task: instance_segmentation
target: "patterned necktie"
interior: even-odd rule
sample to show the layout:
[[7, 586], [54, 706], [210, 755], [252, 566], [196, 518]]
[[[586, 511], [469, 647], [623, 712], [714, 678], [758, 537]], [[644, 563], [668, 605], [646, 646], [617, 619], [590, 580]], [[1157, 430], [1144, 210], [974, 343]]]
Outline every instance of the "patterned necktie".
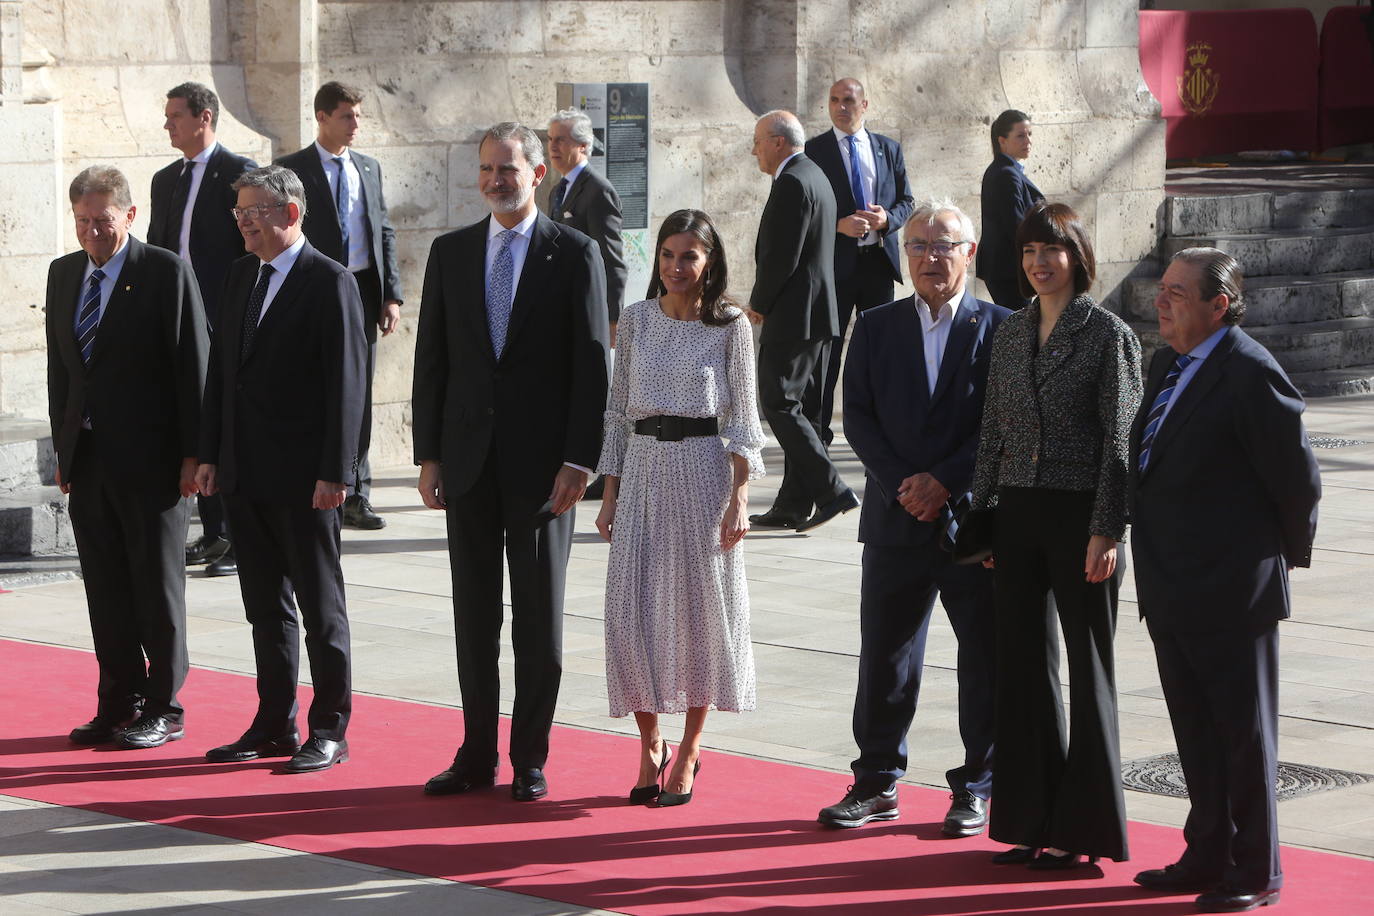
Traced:
[[493, 262], [487, 284], [486, 303], [489, 328], [494, 355], [499, 359], [505, 346], [511, 311], [514, 276], [514, 262], [510, 247], [518, 233], [511, 228], [498, 234], [501, 244]]
[[97, 269], [90, 275], [88, 288], [83, 299], [77, 320], [75, 331], [82, 358], [84, 364], [89, 364], [93, 351], [94, 343], [99, 322], [99, 307], [101, 296], [100, 285], [105, 276], [102, 270]]
[[855, 135], [848, 135], [847, 138], [850, 166], [850, 183], [856, 211], [866, 210], [866, 200], [864, 194], [857, 151], [857, 143]]
[[195, 161], [185, 161], [174, 190], [168, 215], [168, 228], [166, 240], [172, 251], [180, 251], [180, 238], [184, 220], [185, 210], [190, 194], [194, 170], [196, 165]]
[[241, 361], [245, 358], [250, 350], [256, 334], [270, 283], [274, 270], [271, 264], [264, 264], [261, 268], [258, 281], [251, 294], [244, 319], [240, 357]]
[[350, 235], [349, 237], [350, 199], [348, 192], [344, 159], [340, 156], [336, 156], [332, 160], [338, 168], [338, 173], [336, 185], [336, 206], [342, 241], [342, 264], [348, 267]]
[[1139, 458], [1139, 470], [1143, 472], [1148, 464], [1151, 448], [1182, 372], [1195, 359], [1185, 354], [1179, 354], [1164, 378], [1162, 386], [1151, 406], [1142, 435]]
[[556, 219], [560, 216], [566, 193], [568, 186], [568, 181], [566, 177], [562, 177], [559, 181], [554, 190], [550, 203], [550, 213]]

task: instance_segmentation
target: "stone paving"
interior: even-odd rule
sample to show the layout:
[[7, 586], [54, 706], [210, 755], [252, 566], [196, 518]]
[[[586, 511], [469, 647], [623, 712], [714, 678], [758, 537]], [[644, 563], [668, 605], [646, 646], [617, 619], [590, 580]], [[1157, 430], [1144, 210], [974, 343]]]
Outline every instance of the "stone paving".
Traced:
[[[528, 916], [589, 912], [568, 905], [11, 798], [0, 797], [0, 908], [6, 913], [176, 912], [200, 908], [252, 913], [429, 912], [438, 910]], [[1281, 761], [1374, 774], [1374, 630], [1367, 582], [1374, 567], [1374, 396], [1312, 401], [1307, 418], [1310, 434], [1358, 442], [1320, 450], [1325, 493], [1313, 567], [1294, 576], [1295, 618], [1282, 626]], [[747, 539], [760, 705], [752, 715], [713, 714], [707, 725], [707, 747], [836, 771], [833, 796], [813, 799], [817, 809], [845, 791], [852, 748], [850, 716], [856, 670], [859, 550], [855, 512], [807, 536], [759, 531]], [[449, 582], [442, 515], [421, 508], [410, 468], [395, 468], [378, 480], [373, 500], [390, 524], [381, 532], [345, 531], [345, 570], [353, 629], [356, 690], [372, 694], [442, 704], [457, 703]], [[633, 734], [633, 720], [606, 717], [601, 614], [606, 546], [594, 532], [594, 510], [580, 512], [568, 583], [564, 679], [557, 719], [562, 725]], [[1146, 629], [1137, 619], [1133, 586], [1128, 576], [1116, 642], [1123, 760], [1174, 750]], [[940, 610], [935, 611], [921, 701], [912, 735], [909, 783], [942, 787], [944, 770], [960, 758], [955, 716], [955, 642]], [[1374, 859], [1374, 782], [1283, 802], [1279, 816], [1285, 843]], [[188, 583], [191, 658], [199, 666], [251, 674], [251, 650], [235, 580], [194, 577]], [[0, 594], [0, 636], [88, 649], [90, 640], [81, 582], [59, 581]], [[1128, 815], [1135, 820], [1178, 826], [1187, 810], [1185, 800], [1127, 792]], [[208, 747], [228, 738], [240, 724], [199, 721], [191, 710], [187, 744]], [[850, 451], [837, 445], [843, 475], [857, 488], [863, 476]], [[761, 480], [751, 493], [754, 507], [767, 507], [778, 479]], [[503, 660], [503, 681], [511, 684], [509, 647]], [[669, 738], [676, 739], [680, 721], [669, 716]], [[769, 450], [770, 468], [777, 469], [780, 455]], [[1223, 527], [1216, 549], [1226, 550]]]

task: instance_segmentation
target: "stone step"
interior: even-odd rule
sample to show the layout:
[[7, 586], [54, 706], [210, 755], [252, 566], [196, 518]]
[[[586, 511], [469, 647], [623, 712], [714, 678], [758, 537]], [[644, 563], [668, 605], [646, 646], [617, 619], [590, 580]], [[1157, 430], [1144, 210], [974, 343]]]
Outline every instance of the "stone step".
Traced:
[[26, 555], [45, 556], [75, 553], [75, 543], [72, 535], [65, 497], [56, 486], [34, 486], [0, 495], [0, 555]]
[[[1315, 373], [1345, 370], [1358, 374], [1362, 368], [1374, 363], [1374, 316], [1255, 327], [1244, 324], [1244, 331], [1269, 350], [1291, 378], [1301, 376], [1307, 381], [1318, 382]], [[1140, 337], [1147, 367], [1151, 354], [1164, 345], [1155, 322], [1133, 322], [1132, 326]]]
[[1367, 225], [1374, 210], [1374, 189], [1360, 188], [1344, 190], [1294, 191], [1275, 193], [1260, 192], [1235, 194], [1179, 194], [1167, 198], [1165, 227], [1167, 236], [1187, 236], [1232, 231], [1253, 231], [1293, 229], [1316, 229]]
[[1230, 254], [1238, 260], [1248, 280], [1271, 276], [1312, 275], [1374, 268], [1374, 224], [1348, 228], [1238, 232], [1220, 232], [1165, 238], [1162, 242], [1165, 262], [1180, 250], [1197, 246], [1217, 248]]
[[1290, 378], [1306, 398], [1374, 393], [1374, 364], [1369, 365], [1291, 373]]
[[31, 487], [53, 484], [56, 462], [47, 421], [8, 417], [0, 417], [0, 496]]
[[[1374, 316], [1374, 268], [1305, 276], [1247, 277], [1245, 284], [1246, 313], [1243, 321], [1247, 329]], [[1156, 313], [1153, 304], [1158, 284], [1158, 278], [1131, 278], [1122, 285], [1121, 305], [1123, 317], [1130, 321], [1154, 322]]]

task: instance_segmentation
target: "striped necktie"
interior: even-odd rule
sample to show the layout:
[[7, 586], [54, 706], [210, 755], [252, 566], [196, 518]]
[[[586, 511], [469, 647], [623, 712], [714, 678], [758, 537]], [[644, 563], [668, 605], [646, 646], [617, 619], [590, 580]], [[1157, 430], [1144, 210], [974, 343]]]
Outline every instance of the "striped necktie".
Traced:
[[1195, 358], [1184, 354], [1179, 354], [1164, 378], [1161, 388], [1151, 406], [1142, 435], [1139, 456], [1139, 470], [1143, 472], [1147, 466], [1150, 455], [1150, 451], [1176, 387], [1181, 374]]
[[101, 284], [105, 276], [102, 270], [96, 268], [90, 276], [88, 288], [83, 299], [76, 326], [76, 336], [84, 364], [89, 364], [92, 354], [100, 316]]

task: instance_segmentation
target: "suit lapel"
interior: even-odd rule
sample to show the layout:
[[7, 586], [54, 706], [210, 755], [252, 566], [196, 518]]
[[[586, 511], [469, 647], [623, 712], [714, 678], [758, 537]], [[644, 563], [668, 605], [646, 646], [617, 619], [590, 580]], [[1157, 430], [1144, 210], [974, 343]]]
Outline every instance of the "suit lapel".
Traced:
[[[264, 334], [271, 334], [274, 328], [284, 320], [284, 316], [293, 308], [306, 286], [306, 276], [312, 267], [315, 258], [319, 256], [310, 244], [306, 242], [293, 265], [288, 272], [265, 314], [261, 316], [253, 343], [247, 353], [243, 355], [242, 362], [246, 362], [252, 358], [256, 352], [258, 343]], [[239, 338], [241, 352], [242, 320], [240, 320]], [[253, 285], [257, 282], [255, 273]]]
[[1233, 326], [1223, 336], [1192, 377], [1183, 392], [1179, 393], [1168, 411], [1151, 447], [1151, 468], [1155, 463], [1155, 456], [1166, 450], [1168, 444], [1209, 392], [1221, 379], [1225, 362], [1234, 348], [1236, 330]]
[[[359, 172], [363, 198], [364, 214], [367, 224], [370, 251], [371, 240], [376, 234], [372, 229], [379, 224], [377, 212], [381, 194], [379, 177], [371, 159], [356, 153], [350, 153]], [[380, 276], [380, 265], [378, 267]]]
[[885, 192], [884, 179], [892, 173], [887, 163], [885, 150], [875, 134], [869, 130], [868, 134], [873, 157], [875, 174], [874, 183], [874, 200], [867, 202], [871, 204], [888, 198]]
[[1143, 399], [1132, 424], [1131, 437], [1131, 453], [1136, 459], [1132, 464], [1132, 473], [1138, 470], [1138, 459], [1143, 430], [1150, 408], [1162, 385], [1163, 378], [1176, 355], [1173, 350], [1167, 347], [1158, 350], [1151, 360], [1146, 380]]
[[816, 152], [831, 159], [831, 165], [836, 174], [842, 175], [843, 179], [836, 194], [837, 211], [844, 215], [852, 214], [856, 208], [849, 179], [849, 175], [840, 146], [840, 142], [833, 130], [827, 130], [824, 135], [826, 139], [818, 147]]
[[223, 144], [217, 143], [215, 150], [203, 166], [201, 181], [192, 210], [193, 231], [196, 223], [208, 219], [211, 212], [220, 204], [214, 189], [220, 186], [220, 170], [223, 166], [225, 151]]
[[547, 281], [558, 255], [557, 234], [554, 223], [541, 213], [536, 220], [516, 290], [508, 327], [504, 352], [508, 352], [522, 325], [547, 287]]
[[951, 386], [953, 379], [967, 360], [969, 352], [981, 329], [982, 320], [974, 298], [966, 291], [952, 318], [952, 323], [943, 355], [939, 375], [931, 400], [932, 404], [938, 401]]
[[930, 389], [926, 370], [924, 350], [926, 346], [915, 294], [899, 302], [894, 314], [893, 343], [898, 347], [899, 363], [907, 369], [912, 380], [910, 387], [916, 392], [916, 423], [919, 424], [928, 407]]
[[[1075, 336], [1086, 324], [1091, 313], [1091, 307], [1085, 297], [1075, 297], [1065, 308], [1035, 359], [1035, 383], [1037, 388], [1042, 387], [1051, 375], [1061, 367], [1075, 353]], [[1030, 322], [1033, 334], [1038, 333], [1035, 322]]]
[[458, 319], [467, 325], [468, 332], [478, 343], [478, 347], [491, 362], [495, 361], [486, 309], [486, 249], [492, 216], [488, 216], [465, 231], [472, 234], [460, 248], [463, 254], [460, 270], [464, 275], [454, 285], [445, 284], [445, 289], [450, 291], [450, 301], [459, 312]]
[[572, 205], [590, 181], [587, 174], [591, 167], [589, 162], [572, 184], [568, 187], [562, 203], [561, 212], [549, 214], [557, 221], [562, 221], [562, 212], [572, 212]]

